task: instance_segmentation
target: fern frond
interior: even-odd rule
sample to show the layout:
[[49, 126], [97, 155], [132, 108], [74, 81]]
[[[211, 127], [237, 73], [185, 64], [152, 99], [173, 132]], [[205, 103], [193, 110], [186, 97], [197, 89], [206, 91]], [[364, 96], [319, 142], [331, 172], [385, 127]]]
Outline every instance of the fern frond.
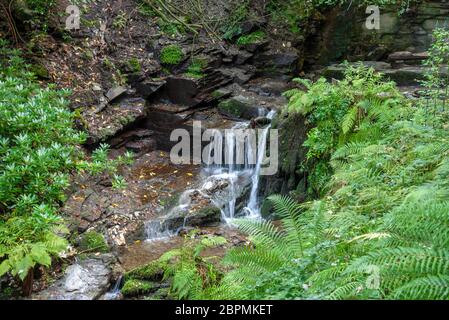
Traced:
[[429, 276], [421, 278], [416, 279], [406, 284], [392, 292], [388, 297], [392, 299], [423, 300], [449, 300], [449, 275], [439, 275], [437, 276]]

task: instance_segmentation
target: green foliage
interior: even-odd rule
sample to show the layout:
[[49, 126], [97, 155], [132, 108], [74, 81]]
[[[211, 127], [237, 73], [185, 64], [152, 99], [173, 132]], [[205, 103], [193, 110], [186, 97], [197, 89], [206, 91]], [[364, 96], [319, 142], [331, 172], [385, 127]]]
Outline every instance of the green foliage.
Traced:
[[34, 28], [43, 30], [47, 31], [49, 27], [49, 23], [52, 13], [52, 9], [56, 6], [57, 2], [56, 0], [26, 0], [23, 2], [16, 2], [16, 9], [19, 13], [19, 15], [25, 13], [25, 16], [29, 17], [24, 22], [31, 25]]
[[67, 231], [62, 220], [58, 215], [58, 209], [65, 199], [65, 192], [69, 185], [70, 176], [76, 169], [93, 174], [107, 172], [112, 173], [117, 170], [117, 166], [130, 161], [131, 154], [120, 157], [110, 162], [107, 157], [108, 146], [102, 146], [93, 153], [91, 161], [83, 160], [83, 154], [78, 146], [85, 141], [86, 135], [73, 129], [73, 122], [76, 115], [69, 112], [67, 97], [70, 92], [57, 90], [50, 85], [46, 88], [40, 87], [32, 73], [27, 70], [31, 69], [20, 56], [18, 51], [9, 49], [6, 42], [0, 41], [0, 232], [0, 277], [9, 271], [23, 280], [31, 268], [38, 264], [49, 267], [51, 263], [51, 258], [56, 256], [67, 247], [67, 242], [63, 237]]
[[80, 249], [84, 251], [104, 252], [108, 252], [109, 248], [105, 239], [103, 235], [95, 231], [89, 231], [85, 233], [82, 236], [80, 244]]
[[160, 281], [163, 277], [164, 272], [167, 267], [167, 261], [156, 260], [144, 266], [135, 269], [130, 271], [125, 275], [125, 279], [135, 279], [151, 281]]
[[240, 2], [238, 6], [234, 9], [232, 13], [228, 18], [223, 24], [221, 28], [222, 38], [226, 40], [231, 40], [238, 36], [242, 33], [241, 25], [244, 21], [248, 19], [249, 13], [250, 12], [249, 7], [249, 1], [245, 0]]
[[112, 23], [113, 28], [118, 29], [116, 30], [121, 30], [125, 29], [128, 23], [128, 17], [126, 13], [127, 12], [120, 11], [114, 19]]
[[256, 31], [248, 35], [240, 36], [237, 41], [237, 45], [246, 45], [251, 44], [258, 43], [264, 40], [266, 36], [265, 32], [264, 32], [260, 30], [258, 31]]
[[306, 87], [307, 91], [296, 89], [290, 90], [284, 94], [289, 98], [288, 112], [302, 114], [313, 127], [309, 132], [304, 146], [308, 147], [307, 162], [304, 169], [310, 174], [309, 180], [310, 184], [309, 193], [322, 195], [326, 190], [326, 185], [333, 172], [329, 162], [331, 155], [340, 147], [354, 143], [360, 143], [373, 138], [371, 134], [381, 135], [390, 124], [392, 119], [400, 117], [399, 106], [405, 103], [403, 98], [392, 82], [385, 82], [380, 74], [376, 73], [372, 68], [366, 68], [362, 66], [355, 67], [349, 66], [346, 71], [344, 79], [336, 84], [330, 84], [323, 78], [312, 84], [309, 80], [296, 79], [297, 82]]
[[183, 59], [184, 55], [181, 48], [177, 45], [172, 45], [165, 47], [162, 49], [160, 59], [162, 64], [169, 65], [176, 65], [180, 63]]
[[118, 175], [114, 175], [113, 178], [112, 182], [112, 186], [114, 189], [118, 189], [121, 190], [126, 189], [126, 188], [128, 185], [124, 177]]
[[221, 274], [217, 268], [209, 261], [212, 257], [204, 258], [200, 254], [207, 248], [212, 248], [226, 244], [226, 239], [222, 237], [206, 235], [197, 235], [197, 231], [194, 230], [185, 236], [185, 242], [181, 249], [175, 249], [164, 254], [160, 259], [160, 261], [170, 262], [165, 270], [164, 279], [171, 278], [172, 282], [170, 291], [173, 296], [179, 299], [206, 299], [212, 297], [211, 293], [218, 284]]
[[198, 58], [193, 58], [187, 70], [186, 75], [190, 77], [198, 79], [198, 78], [202, 78], [204, 76], [203, 71], [206, 65], [206, 61], [202, 59]]
[[140, 72], [142, 69], [142, 67], [139, 60], [136, 58], [130, 58], [126, 63], [128, 69], [132, 72]]
[[[281, 228], [269, 222], [244, 221], [239, 223], [242, 231], [248, 233], [252, 242], [250, 246], [230, 250], [225, 260], [234, 268], [221, 281], [221, 293], [224, 298], [275, 299], [422, 299], [449, 300], [449, 288], [449, 152], [448, 119], [442, 111], [433, 115], [430, 126], [427, 112], [422, 103], [412, 104], [399, 97], [392, 84], [382, 82], [380, 77], [365, 69], [349, 69], [343, 81], [332, 85], [320, 80], [314, 84], [303, 80], [299, 81], [310, 91], [293, 90], [286, 94], [290, 99], [289, 112], [299, 112], [307, 116], [308, 120], [322, 130], [327, 127], [331, 133], [327, 136], [331, 143], [324, 142], [319, 147], [309, 142], [314, 158], [321, 160], [333, 170], [326, 183], [326, 192], [322, 200], [299, 205], [289, 198], [277, 196], [269, 197], [281, 219]], [[333, 123], [335, 130], [320, 123], [324, 121]]]
[[153, 284], [150, 282], [139, 280], [131, 279], [127, 281], [126, 281], [122, 289], [121, 290], [122, 294], [126, 297], [132, 297], [140, 295], [146, 294], [152, 291], [154, 288]]
[[225, 244], [227, 240], [222, 237], [206, 235], [199, 235], [197, 230], [193, 230], [187, 235], [181, 248], [176, 249], [169, 251], [162, 255], [159, 259], [139, 268], [132, 270], [125, 275], [125, 284], [122, 293], [131, 296], [147, 293], [152, 287], [145, 289], [147, 284], [164, 281], [171, 281], [171, 285], [169, 295], [176, 299], [206, 299], [215, 297], [218, 293], [218, 284], [222, 276], [221, 273], [211, 261], [215, 257], [204, 257], [201, 255], [206, 248], [214, 248]]
[[422, 104], [426, 111], [428, 116], [430, 114], [434, 115], [443, 112], [445, 117], [449, 117], [449, 110], [447, 109], [447, 105], [449, 98], [448, 92], [449, 82], [449, 75], [441, 76], [443, 73], [443, 66], [449, 65], [449, 30], [442, 28], [436, 28], [433, 33], [434, 42], [429, 49], [429, 57], [423, 64], [428, 68], [425, 76], [425, 80], [421, 82], [425, 89], [427, 97]]

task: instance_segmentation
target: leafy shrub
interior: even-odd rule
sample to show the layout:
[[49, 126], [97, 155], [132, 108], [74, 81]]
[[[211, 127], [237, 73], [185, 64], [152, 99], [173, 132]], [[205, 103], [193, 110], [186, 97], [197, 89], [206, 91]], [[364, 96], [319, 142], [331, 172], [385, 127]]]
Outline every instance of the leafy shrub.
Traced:
[[77, 170], [91, 174], [97, 174], [105, 172], [115, 173], [119, 165], [130, 162], [131, 154], [120, 157], [110, 162], [107, 157], [108, 148], [104, 144], [94, 151], [90, 161], [86, 161], [78, 145], [86, 140], [86, 133], [75, 131], [73, 121], [76, 115], [71, 113], [67, 106], [68, 91], [55, 90], [53, 86], [42, 88], [34, 80], [34, 75], [28, 71], [29, 67], [20, 56], [18, 51], [8, 49], [6, 42], [2, 41], [0, 45], [0, 230], [0, 277], [9, 271], [23, 280], [36, 264], [50, 266], [52, 257], [56, 256], [67, 248], [67, 242], [63, 237], [67, 231], [62, 220], [58, 215], [58, 209], [66, 198], [65, 192], [69, 184], [71, 174]]
[[164, 47], [161, 52], [161, 56], [160, 58], [162, 63], [168, 65], [176, 65], [180, 63], [183, 59], [184, 55], [181, 48], [177, 45], [169, 45], [171, 46]]
[[335, 84], [330, 84], [323, 78], [312, 84], [309, 80], [299, 79], [294, 80], [306, 87], [307, 91], [296, 89], [290, 90], [284, 94], [289, 98], [288, 112], [299, 113], [306, 116], [307, 121], [314, 127], [309, 132], [304, 146], [308, 147], [307, 160], [304, 170], [310, 173], [310, 193], [321, 195], [326, 191], [326, 184], [333, 172], [329, 161], [331, 156], [336, 149], [348, 143], [360, 142], [366, 139], [373, 139], [372, 135], [376, 133], [376, 137], [385, 133], [385, 129], [391, 124], [391, 120], [401, 116], [398, 106], [406, 102], [392, 82], [385, 82], [380, 74], [376, 73], [374, 69], [361, 66], [356, 67], [348, 66], [345, 72], [345, 79]]
[[[332, 171], [326, 183], [327, 188], [322, 200], [299, 205], [288, 197], [278, 196], [269, 197], [282, 221], [282, 227], [268, 222], [242, 220], [238, 223], [241, 229], [249, 235], [252, 242], [251, 246], [232, 249], [223, 261], [234, 267], [221, 281], [221, 298], [271, 299], [449, 299], [449, 252], [448, 248], [449, 212], [449, 138], [447, 134], [447, 118], [443, 112], [434, 115], [429, 127], [426, 111], [419, 102], [413, 105], [398, 97], [391, 84], [375, 81], [359, 76], [358, 70], [350, 69], [345, 80], [332, 85], [320, 80], [314, 85], [303, 82], [309, 89], [309, 93], [290, 92], [290, 112], [302, 112], [319, 127], [321, 121], [334, 123], [336, 129], [328, 135], [330, 142], [318, 148], [312, 143], [308, 146], [318, 155], [316, 159], [325, 158]], [[373, 99], [375, 108], [366, 102], [367, 97]], [[344, 83], [347, 89], [339, 88]], [[324, 102], [333, 108], [327, 109]]]
[[[51, 263], [50, 255], [58, 253], [64, 248], [65, 241], [52, 233], [62, 229], [62, 222], [57, 215], [56, 208], [65, 198], [64, 190], [68, 187], [70, 171], [75, 168], [78, 152], [76, 145], [83, 141], [85, 135], [72, 129], [72, 115], [66, 107], [67, 92], [54, 90], [50, 88], [43, 89], [28, 79], [8, 77], [0, 75], [0, 158], [0, 210], [1, 214], [0, 227], [0, 259], [4, 258], [0, 270], [1, 275], [11, 270], [13, 274], [17, 274], [23, 280], [29, 269], [37, 263], [47, 266]], [[16, 74], [15, 66], [8, 66], [4, 74]], [[26, 78], [31, 76], [25, 73]]]

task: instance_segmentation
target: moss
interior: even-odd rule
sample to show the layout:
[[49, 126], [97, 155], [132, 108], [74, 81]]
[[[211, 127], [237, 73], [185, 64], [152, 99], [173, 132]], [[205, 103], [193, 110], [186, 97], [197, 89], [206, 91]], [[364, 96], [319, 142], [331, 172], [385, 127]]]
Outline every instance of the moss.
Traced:
[[246, 45], [258, 43], [262, 42], [265, 39], [266, 35], [263, 31], [256, 31], [248, 35], [246, 35], [239, 37], [236, 43], [241, 46]]
[[109, 248], [102, 234], [99, 233], [95, 231], [89, 231], [82, 235], [82, 240], [81, 238], [80, 246], [81, 250], [87, 251], [108, 252]]
[[134, 279], [130, 279], [125, 281], [123, 288], [121, 290], [122, 294], [126, 297], [131, 297], [149, 293], [150, 292], [154, 289], [154, 284], [150, 282], [146, 281], [138, 280]]
[[155, 281], [160, 281], [162, 278], [165, 270], [167, 266], [167, 262], [162, 262], [157, 260], [148, 264], [133, 270], [124, 275], [126, 279], [135, 279]]
[[162, 64], [171, 65], [176, 65], [180, 63], [183, 59], [184, 55], [181, 48], [177, 45], [171, 45], [162, 49], [160, 58]]
[[146, 300], [168, 300], [175, 299], [175, 297], [172, 297], [170, 294], [170, 288], [166, 287], [168, 288], [162, 288], [158, 289], [155, 293], [150, 295], [150, 296], [143, 298]]
[[233, 116], [240, 118], [244, 118], [246, 113], [250, 112], [251, 106], [249, 105], [253, 104], [253, 102], [246, 98], [238, 96], [239, 97], [234, 97], [223, 101], [219, 103], [218, 107], [220, 112], [222, 112], [228, 115]]
[[206, 61], [203, 59], [198, 58], [194, 58], [188, 68], [186, 74], [188, 76], [196, 79], [204, 77], [203, 70], [204, 69], [206, 65]]
[[138, 59], [136, 58], [132, 58], [127, 61], [127, 65], [128, 69], [132, 72], [140, 72], [142, 68], [140, 63]]

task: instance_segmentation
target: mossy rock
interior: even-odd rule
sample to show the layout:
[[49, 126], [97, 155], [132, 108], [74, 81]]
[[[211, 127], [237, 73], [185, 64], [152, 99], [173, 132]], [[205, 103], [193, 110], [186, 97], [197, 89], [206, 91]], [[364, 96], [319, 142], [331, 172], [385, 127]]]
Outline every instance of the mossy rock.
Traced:
[[152, 282], [135, 279], [128, 279], [130, 280], [126, 280], [121, 290], [121, 294], [122, 293], [124, 297], [133, 297], [150, 293], [151, 291], [155, 289], [155, 285]]
[[172, 45], [165, 47], [162, 49], [160, 59], [162, 64], [167, 65], [176, 65], [180, 63], [184, 58], [184, 55], [181, 48], [177, 45]]
[[221, 210], [214, 206], [207, 206], [193, 212], [188, 215], [186, 219], [186, 225], [191, 226], [211, 226], [219, 224], [221, 220]]
[[81, 250], [86, 251], [104, 252], [103, 253], [109, 252], [109, 247], [103, 235], [95, 231], [88, 231], [81, 236], [80, 247]]
[[168, 287], [164, 287], [157, 290], [157, 291], [146, 297], [143, 298], [146, 300], [172, 300], [176, 298], [174, 297], [172, 297], [170, 293], [170, 288]]
[[256, 105], [256, 102], [252, 99], [247, 97], [241, 96], [236, 96], [220, 102], [218, 106], [218, 110], [223, 114], [227, 116], [249, 120], [258, 116], [259, 114], [259, 109]]
[[167, 266], [167, 262], [162, 262], [157, 260], [148, 264], [133, 270], [125, 274], [125, 279], [134, 279], [154, 281], [161, 281], [163, 277], [164, 272]]

